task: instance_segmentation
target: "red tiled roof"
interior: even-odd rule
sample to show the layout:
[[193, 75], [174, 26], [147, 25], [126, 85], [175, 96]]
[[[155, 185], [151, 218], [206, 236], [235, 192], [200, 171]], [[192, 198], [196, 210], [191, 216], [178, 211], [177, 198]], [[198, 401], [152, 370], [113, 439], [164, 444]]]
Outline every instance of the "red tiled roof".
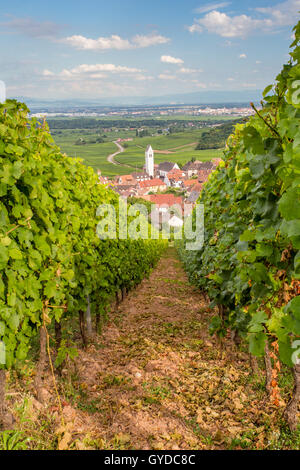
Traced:
[[138, 189], [137, 190], [137, 195], [143, 198], [149, 197], [145, 195], [148, 193], [149, 189], [147, 188], [140, 188]]
[[196, 185], [192, 187], [192, 191], [199, 192], [199, 194], [202, 190], [203, 184], [197, 183]]
[[196, 183], [197, 185], [197, 179], [192, 179], [184, 181], [184, 186], [186, 187], [190, 187], [195, 185]]
[[118, 178], [119, 181], [120, 179], [120, 184], [129, 184], [127, 183], [131, 184], [135, 183], [135, 181], [134, 177], [130, 174], [126, 175], [120, 175]]
[[149, 188], [157, 186], [166, 186], [166, 185], [162, 180], [158, 178], [154, 178], [154, 179], [142, 181], [139, 182], [139, 186], [142, 188]]
[[149, 198], [151, 202], [158, 205], [159, 206], [168, 205], [169, 207], [174, 205], [175, 204], [182, 205], [183, 201], [181, 197], [175, 196], [172, 194], [161, 194], [159, 195], [150, 195]]
[[167, 175], [167, 177], [169, 180], [173, 179], [171, 180], [179, 181], [184, 179], [185, 175], [185, 174], [182, 170], [178, 169], [173, 169], [175, 170], [171, 170]]
[[184, 172], [182, 170], [178, 169], [174, 168], [176, 169], [171, 170], [168, 174], [168, 175], [171, 174], [177, 174], [183, 176], [184, 176]]

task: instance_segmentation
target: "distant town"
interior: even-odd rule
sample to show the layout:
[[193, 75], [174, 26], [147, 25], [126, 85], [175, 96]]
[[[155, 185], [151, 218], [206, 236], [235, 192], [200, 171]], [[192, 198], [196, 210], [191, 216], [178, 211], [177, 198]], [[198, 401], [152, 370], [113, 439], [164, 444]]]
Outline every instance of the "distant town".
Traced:
[[231, 116], [232, 118], [239, 117], [248, 117], [254, 113], [253, 109], [247, 104], [236, 104], [201, 105], [171, 105], [165, 106], [111, 107], [67, 107], [54, 109], [45, 107], [43, 109], [33, 112], [30, 116], [39, 118], [44, 117], [52, 118], [59, 117], [128, 117], [143, 118], [141, 117], [192, 116]]
[[175, 206], [181, 210], [185, 205], [185, 215], [187, 215], [186, 210], [190, 214], [198, 199], [204, 184], [207, 180], [210, 174], [215, 170], [222, 160], [219, 158], [215, 158], [210, 161], [203, 162], [195, 160], [187, 162], [181, 169], [177, 163], [165, 161], [159, 164], [155, 164], [154, 155], [154, 151], [151, 145], [148, 145], [145, 154], [145, 164], [142, 171], [117, 176], [112, 179], [101, 175], [101, 170], [98, 171], [99, 184], [107, 185], [114, 191], [124, 198], [135, 198], [144, 200], [154, 205], [152, 216], [152, 223], [161, 229], [165, 223], [174, 227], [179, 227], [183, 224], [182, 219], [174, 214], [170, 217], [170, 209]]
[[97, 172], [99, 184], [106, 185], [123, 198], [146, 205], [151, 212], [151, 223], [159, 229], [182, 226], [182, 212], [186, 216], [191, 214], [205, 183], [221, 161], [222, 153], [228, 137], [234, 129], [234, 125], [252, 116], [254, 111], [248, 104], [227, 103], [205, 105], [176, 105], [100, 107], [66, 107], [62, 109], [48, 109], [32, 114], [32, 117], [46, 117], [55, 140], [68, 155], [79, 156]]

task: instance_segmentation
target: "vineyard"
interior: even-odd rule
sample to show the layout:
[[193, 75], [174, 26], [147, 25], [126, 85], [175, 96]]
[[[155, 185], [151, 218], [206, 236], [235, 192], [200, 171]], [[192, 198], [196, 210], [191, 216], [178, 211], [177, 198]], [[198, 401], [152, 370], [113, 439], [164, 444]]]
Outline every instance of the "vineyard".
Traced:
[[[95, 172], [79, 159], [69, 158], [55, 145], [46, 122], [29, 119], [27, 106], [12, 99], [0, 105], [0, 426], [0, 449], [158, 449], [299, 449], [300, 350], [300, 22], [296, 27], [291, 59], [278, 76], [275, 85], [265, 88], [261, 110], [251, 104], [256, 114], [245, 123], [237, 124], [227, 143], [224, 159], [205, 185], [198, 202], [205, 206], [205, 243], [199, 251], [186, 250], [186, 240], [176, 241], [177, 252], [156, 234], [156, 239], [124, 236], [118, 195], [98, 182]], [[100, 236], [99, 228], [106, 216], [116, 221], [116, 237]], [[145, 221], [149, 236], [153, 228]], [[105, 208], [113, 207], [116, 217]], [[128, 221], [135, 218], [128, 212]]]
[[300, 107], [299, 93], [300, 47], [300, 23], [295, 29], [296, 38], [292, 46], [291, 60], [277, 77], [275, 85], [267, 87], [263, 94], [262, 111], [253, 107], [256, 113], [247, 124], [239, 124], [228, 141], [223, 165], [213, 174], [201, 195], [199, 202], [205, 205], [205, 246], [198, 252], [181, 251], [181, 255], [192, 282], [205, 292], [211, 303], [219, 312], [211, 320], [210, 331], [224, 338], [229, 328], [236, 341], [245, 340], [248, 344], [253, 369], [257, 371], [256, 358], [264, 355], [266, 367], [266, 386], [275, 405], [279, 405], [280, 398], [279, 381], [282, 363], [294, 369], [294, 390], [284, 413], [291, 430], [297, 430], [297, 413], [300, 394], [300, 362], [299, 358], [300, 316], [300, 161], [299, 139]]
[[[103, 203], [113, 205], [118, 211], [118, 198], [116, 194], [97, 183], [97, 178], [92, 169], [83, 165], [81, 161], [67, 157], [54, 145], [46, 124], [41, 125], [34, 119], [28, 120], [28, 110], [24, 104], [9, 100], [0, 107], [0, 136], [1, 155], [0, 188], [1, 204], [0, 267], [1, 271], [0, 294], [0, 422], [5, 418], [5, 372], [26, 361], [32, 342], [38, 333], [40, 338], [40, 351], [35, 378], [35, 386], [38, 399], [44, 401], [43, 376], [48, 354], [51, 367], [49, 327], [55, 328], [55, 346], [58, 358], [63, 356], [62, 331], [64, 323], [69, 317], [78, 316], [84, 347], [87, 341], [86, 325], [90, 330], [93, 317], [98, 330], [103, 315], [115, 296], [124, 295], [141, 282], [158, 260], [164, 245], [161, 241], [141, 240], [101, 239], [97, 235], [97, 225], [102, 217], [96, 217], [98, 207]], [[84, 318], [88, 306], [88, 322]]]

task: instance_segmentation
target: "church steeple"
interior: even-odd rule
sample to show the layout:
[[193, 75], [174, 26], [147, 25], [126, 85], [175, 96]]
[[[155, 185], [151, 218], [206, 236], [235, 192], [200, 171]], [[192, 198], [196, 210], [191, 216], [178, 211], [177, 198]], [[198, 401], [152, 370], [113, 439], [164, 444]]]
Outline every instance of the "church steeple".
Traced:
[[148, 145], [145, 154], [146, 172], [150, 177], [154, 177], [154, 152], [151, 146], [152, 145]]

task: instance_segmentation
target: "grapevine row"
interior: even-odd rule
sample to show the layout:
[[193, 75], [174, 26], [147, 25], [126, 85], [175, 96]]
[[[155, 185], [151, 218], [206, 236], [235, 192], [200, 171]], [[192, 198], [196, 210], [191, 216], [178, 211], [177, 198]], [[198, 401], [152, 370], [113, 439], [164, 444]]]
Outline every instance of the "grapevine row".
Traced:
[[[162, 241], [142, 240], [100, 239], [97, 235], [97, 225], [100, 219], [96, 217], [97, 208], [103, 203], [113, 205], [118, 212], [118, 195], [104, 186], [99, 185], [95, 173], [78, 159], [68, 158], [54, 143], [45, 122], [41, 125], [36, 119], [29, 119], [27, 106], [14, 100], [7, 100], [0, 108], [0, 422], [3, 403], [5, 371], [26, 359], [33, 339], [40, 329], [41, 335], [41, 357], [38, 371], [42, 372], [45, 356], [46, 328], [55, 324], [57, 337], [61, 337], [60, 324], [66, 318], [79, 314], [82, 332], [84, 337], [83, 315], [87, 308], [87, 302], [97, 321], [117, 293], [131, 290], [148, 274], [157, 261], [164, 246]], [[37, 379], [38, 392], [41, 385]]]
[[[263, 94], [262, 110], [252, 104], [255, 114], [244, 124], [238, 124], [228, 140], [223, 163], [211, 177], [205, 186], [198, 202], [203, 203], [205, 208], [205, 244], [199, 252], [187, 251], [182, 246], [181, 255], [191, 281], [207, 294], [213, 307], [220, 313], [211, 320], [210, 331], [224, 337], [229, 329], [247, 341], [251, 355], [266, 357], [267, 369], [267, 386], [274, 400], [278, 405], [278, 390], [277, 377], [280, 366], [279, 361], [293, 368], [295, 383], [294, 393], [284, 413], [291, 429], [297, 429], [296, 417], [300, 394], [300, 362], [298, 354], [300, 349], [300, 146], [300, 23], [294, 28], [295, 36], [290, 60], [277, 77], [275, 85], [267, 87]], [[271, 345], [274, 362], [270, 361], [269, 349]]]

